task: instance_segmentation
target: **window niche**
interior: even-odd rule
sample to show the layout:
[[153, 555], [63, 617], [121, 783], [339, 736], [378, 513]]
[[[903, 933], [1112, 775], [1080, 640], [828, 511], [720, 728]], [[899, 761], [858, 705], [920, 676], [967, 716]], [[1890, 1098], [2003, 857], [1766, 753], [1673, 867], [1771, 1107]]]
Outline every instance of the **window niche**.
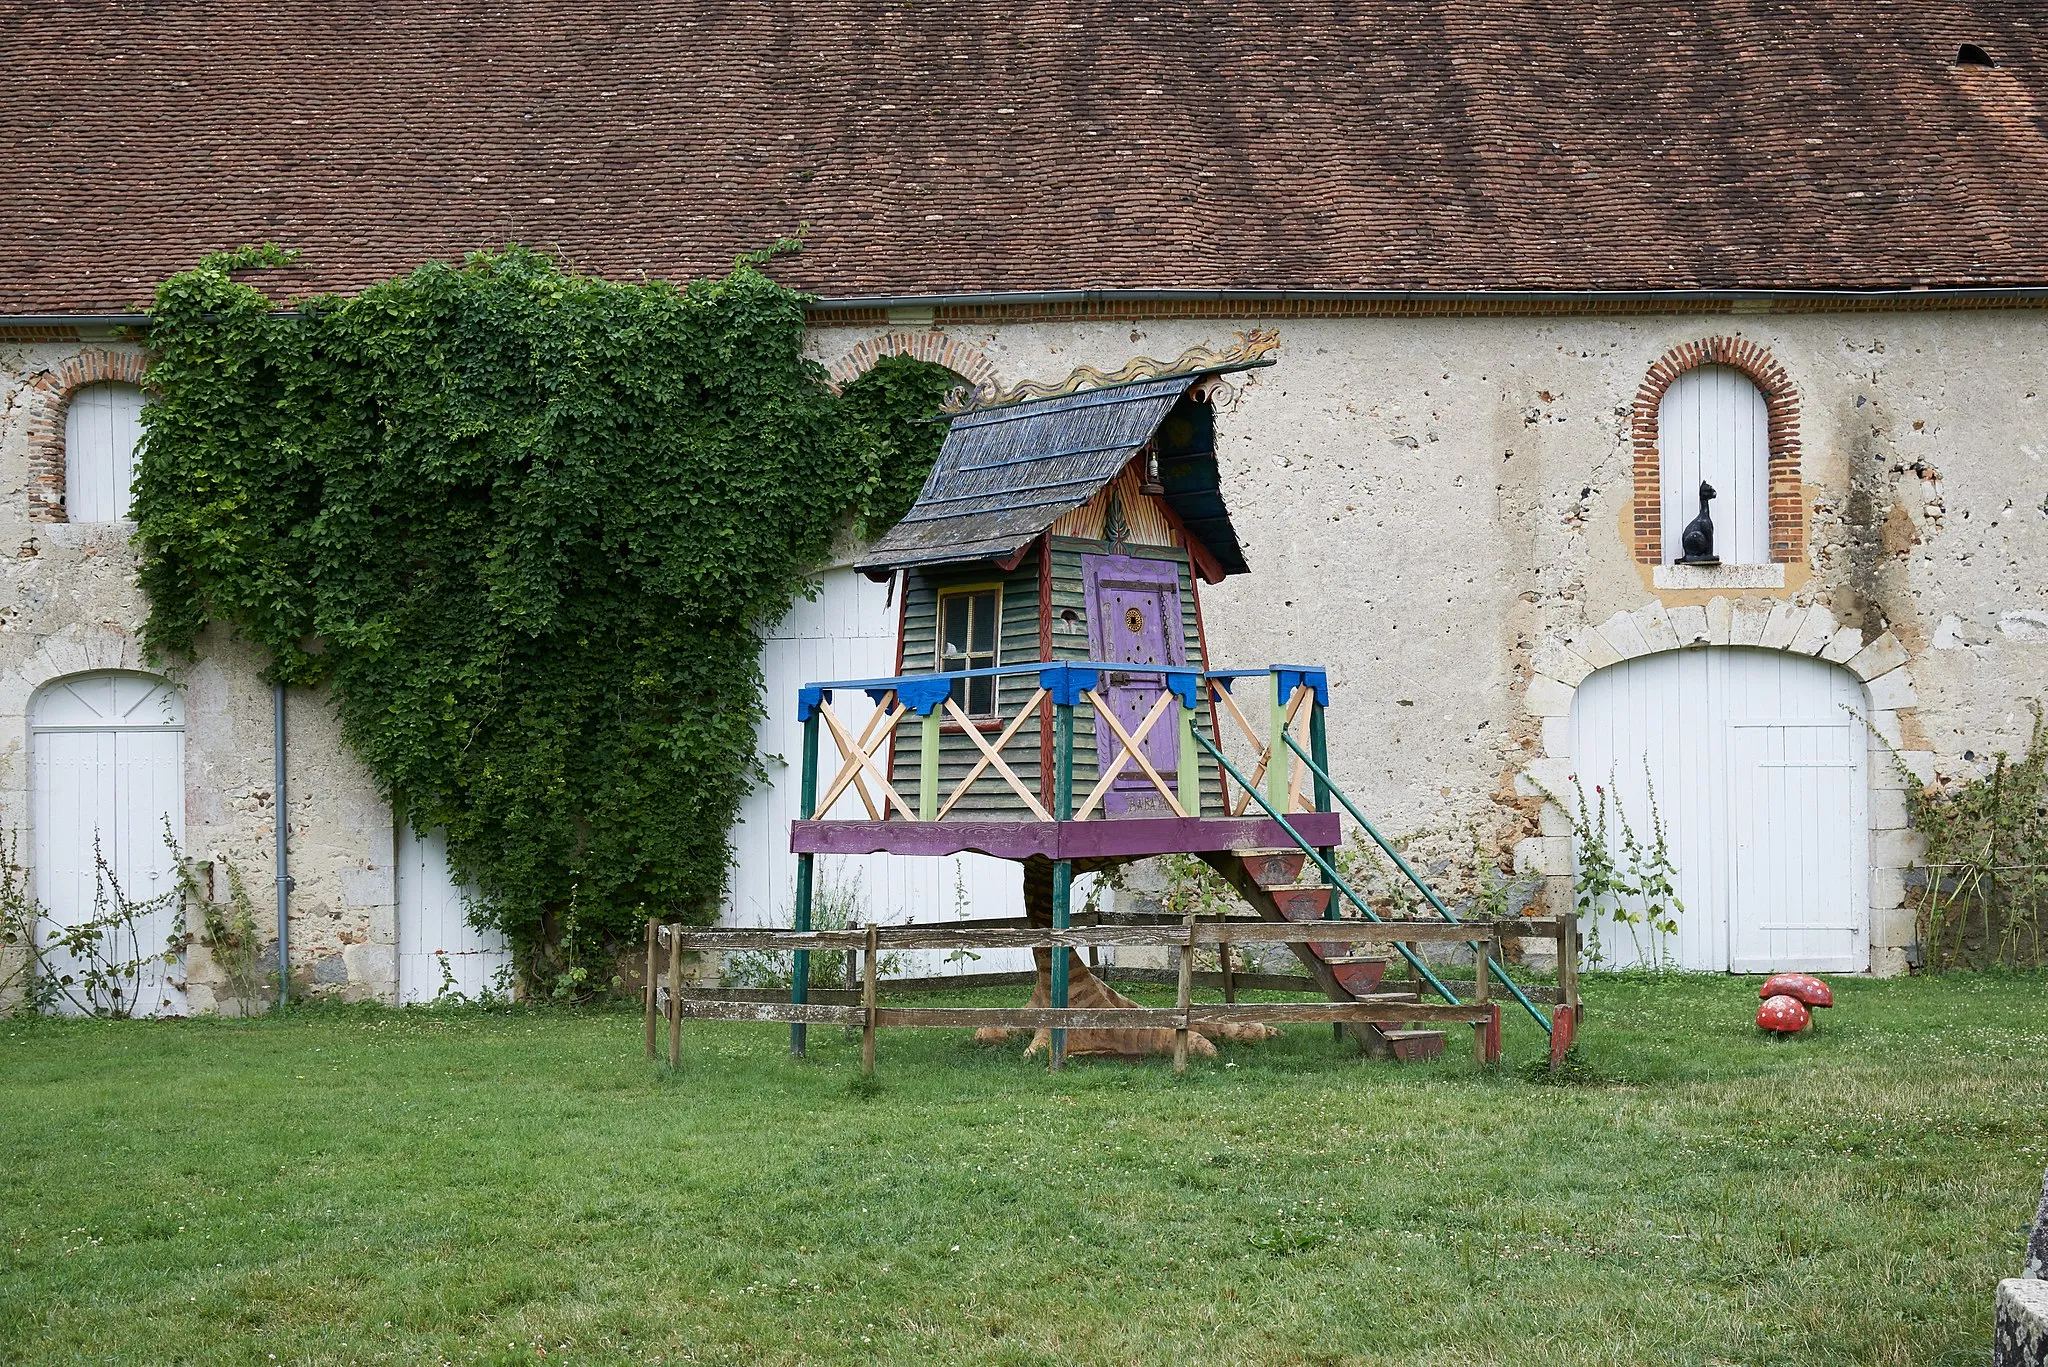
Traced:
[[64, 461], [64, 520], [73, 523], [114, 523], [128, 520], [136, 451], [142, 432], [143, 391], [136, 385], [113, 380], [82, 386], [71, 395], [65, 410]]
[[[1779, 372], [1759, 347], [1730, 339], [1715, 339], [1674, 351], [1653, 368], [1648, 387], [1655, 406], [1638, 406], [1637, 548], [1640, 559], [1653, 565], [1655, 586], [1667, 589], [1783, 588], [1786, 562], [1796, 558], [1800, 518], [1797, 495], [1796, 436], [1790, 427], [1789, 386], [1774, 400], [1751, 374]], [[1711, 536], [1711, 552], [1701, 555], [1701, 532]], [[1696, 535], [1691, 547], [1686, 542], [1689, 527]]]

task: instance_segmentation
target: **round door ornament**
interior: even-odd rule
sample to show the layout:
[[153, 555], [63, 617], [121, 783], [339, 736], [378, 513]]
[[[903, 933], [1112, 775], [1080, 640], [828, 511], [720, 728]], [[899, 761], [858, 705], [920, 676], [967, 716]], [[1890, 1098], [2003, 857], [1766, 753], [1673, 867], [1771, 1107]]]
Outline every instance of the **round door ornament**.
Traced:
[[1126, 610], [1126, 628], [1134, 633], [1142, 632], [1144, 625], [1144, 618], [1140, 609], [1133, 607]]

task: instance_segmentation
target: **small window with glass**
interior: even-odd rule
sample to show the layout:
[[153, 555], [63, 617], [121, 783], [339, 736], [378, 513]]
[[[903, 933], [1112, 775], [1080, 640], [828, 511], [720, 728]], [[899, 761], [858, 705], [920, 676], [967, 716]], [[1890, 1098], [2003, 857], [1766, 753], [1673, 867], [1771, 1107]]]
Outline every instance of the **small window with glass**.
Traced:
[[[943, 673], [995, 668], [998, 663], [998, 629], [1000, 617], [1000, 586], [952, 590], [939, 595], [938, 671]], [[988, 676], [953, 681], [951, 700], [972, 718], [996, 717], [996, 677]]]

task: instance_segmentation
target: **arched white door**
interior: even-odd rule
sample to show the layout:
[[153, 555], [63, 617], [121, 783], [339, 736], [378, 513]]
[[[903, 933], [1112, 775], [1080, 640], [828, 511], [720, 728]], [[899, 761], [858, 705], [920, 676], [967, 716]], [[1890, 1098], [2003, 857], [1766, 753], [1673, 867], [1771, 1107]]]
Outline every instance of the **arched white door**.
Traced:
[[[1663, 947], [1682, 969], [1747, 971], [1867, 971], [1869, 960], [1868, 743], [1858, 715], [1868, 706], [1861, 684], [1848, 671], [1809, 657], [1764, 650], [1717, 648], [1662, 653], [1633, 659], [1589, 675], [1576, 690], [1571, 719], [1572, 755], [1579, 782], [1596, 814], [1603, 789], [1645, 847], [1652, 840], [1651, 791], [1665, 826], [1685, 910], [1674, 942]], [[1627, 964], [1651, 957], [1650, 947], [1612, 923], [1601, 926], [1602, 953], [1610, 963]], [[1619, 822], [1610, 826], [1609, 847], [1624, 860]]]
[[510, 987], [505, 975], [512, 962], [507, 942], [501, 932], [477, 929], [468, 922], [470, 891], [455, 882], [449, 868], [445, 832], [438, 829], [421, 838], [401, 815], [397, 823], [398, 985], [400, 1004], [429, 1003], [447, 994], [474, 1000], [488, 990], [502, 994]]
[[[102, 957], [119, 964], [150, 957], [138, 979], [121, 989], [122, 1011], [138, 1015], [180, 1015], [185, 1011], [182, 958], [168, 965], [162, 959], [171, 937], [185, 931], [183, 909], [176, 895], [177, 861], [184, 837], [183, 712], [177, 689], [159, 678], [139, 674], [103, 673], [58, 680], [42, 689], [30, 703], [31, 819], [35, 890], [44, 911], [43, 944], [49, 948], [59, 928], [84, 925], [115, 907], [116, 886], [128, 905], [148, 908], [127, 931], [104, 934]], [[80, 981], [58, 1003], [61, 1011], [107, 1008], [111, 991], [90, 1002]], [[82, 979], [85, 965], [59, 950], [46, 948], [52, 969]]]

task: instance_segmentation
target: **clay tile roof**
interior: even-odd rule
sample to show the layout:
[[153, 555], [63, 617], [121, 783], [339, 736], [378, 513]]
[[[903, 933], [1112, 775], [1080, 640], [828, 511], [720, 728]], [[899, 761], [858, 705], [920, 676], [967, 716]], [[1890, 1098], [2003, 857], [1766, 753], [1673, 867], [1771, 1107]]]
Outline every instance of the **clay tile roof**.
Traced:
[[[1991, 287], [2048, 286], [2048, 12], [2035, 0], [1593, 0], [1565, 5], [1439, 1], [968, 5], [945, 0], [816, 0], [803, 6], [655, 0], [531, 3], [9, 0], [1, 5], [0, 314], [125, 311], [206, 250], [270, 238], [307, 251], [303, 288], [351, 289], [433, 258], [512, 240], [559, 248], [573, 265], [617, 278], [687, 277], [809, 225], [809, 249], [775, 271], [830, 298], [1081, 289], [1498, 290]], [[1978, 45], [1997, 65], [1958, 65], [1962, 44]]]

